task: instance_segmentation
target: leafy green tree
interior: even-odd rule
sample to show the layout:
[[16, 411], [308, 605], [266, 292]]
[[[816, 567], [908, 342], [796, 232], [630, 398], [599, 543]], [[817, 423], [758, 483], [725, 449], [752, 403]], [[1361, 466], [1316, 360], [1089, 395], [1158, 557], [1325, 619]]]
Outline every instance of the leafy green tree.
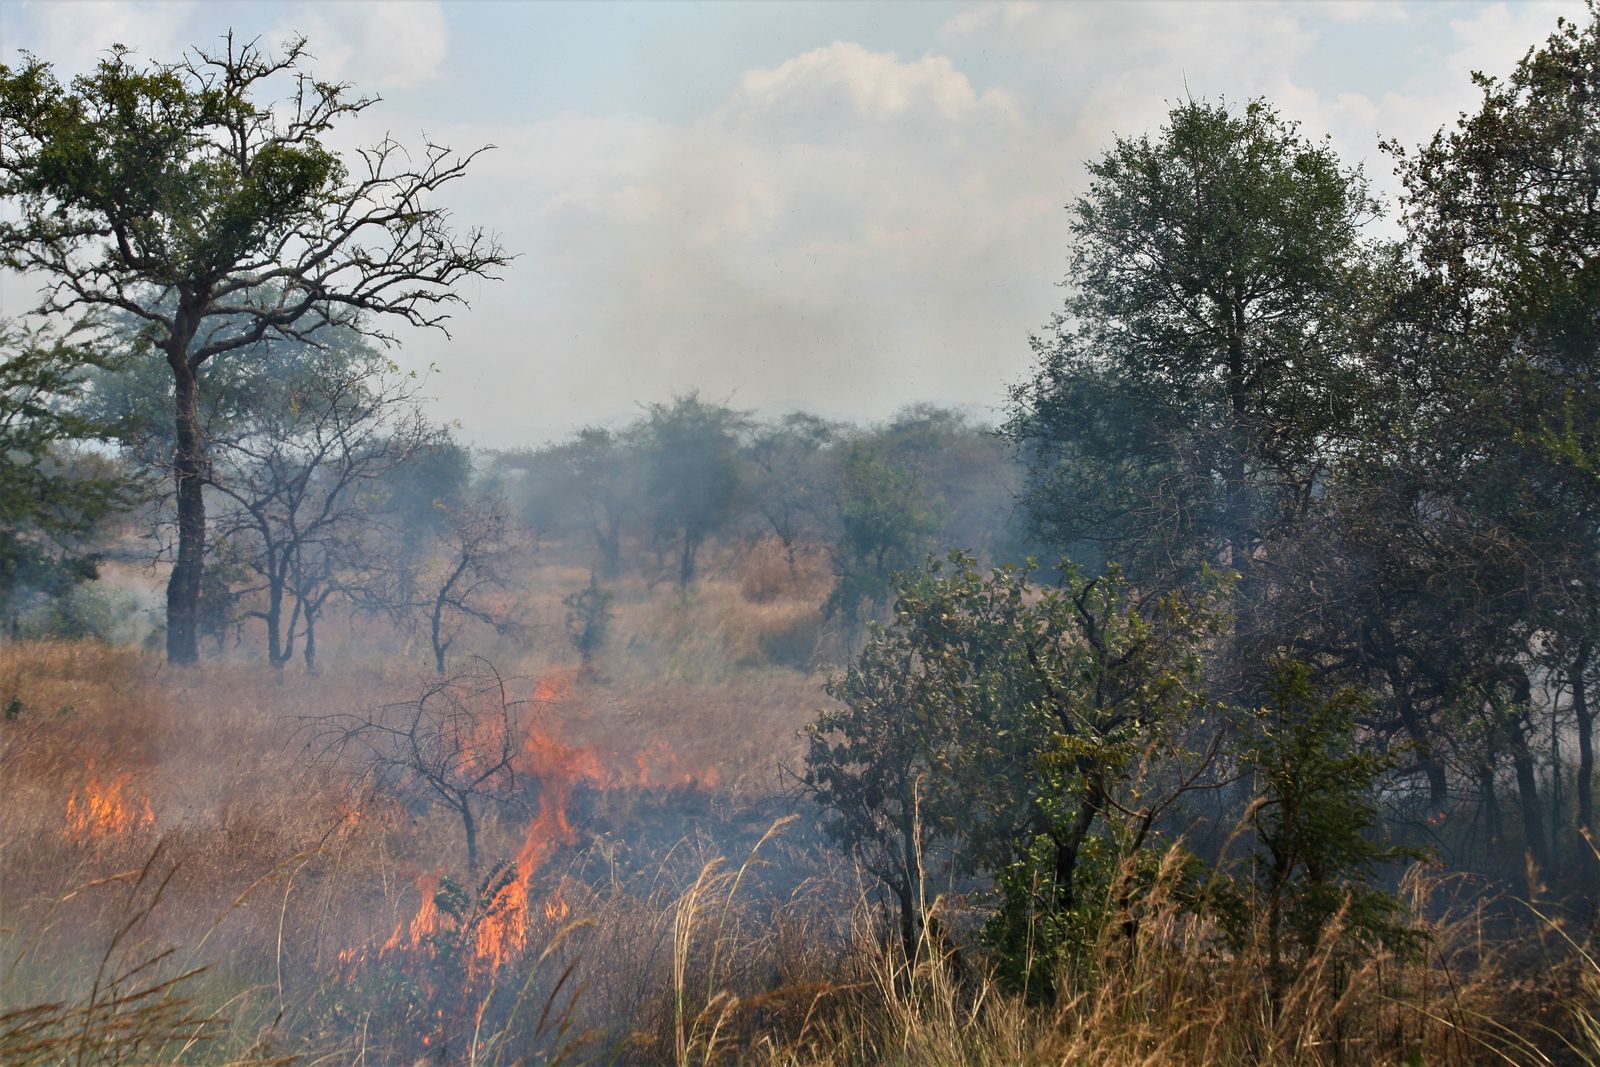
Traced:
[[623, 531], [638, 508], [639, 481], [637, 441], [630, 435], [591, 425], [580, 429], [571, 439], [547, 451], [557, 466], [553, 489], [562, 505], [575, 510], [579, 523], [593, 538], [602, 577], [613, 578], [619, 574]]
[[474, 620], [492, 628], [498, 634], [508, 634], [518, 629], [518, 623], [512, 614], [489, 603], [493, 592], [506, 590], [510, 577], [511, 546], [504, 503], [496, 496], [470, 500], [454, 507], [439, 506], [445, 517], [440, 564], [430, 573], [431, 584], [423, 588], [413, 605], [420, 610], [426, 619], [436, 672], [442, 676], [446, 673], [447, 656], [467, 623]]
[[447, 430], [436, 427], [394, 466], [377, 472], [362, 494], [381, 537], [374, 550], [385, 552], [387, 568], [394, 572], [397, 596], [407, 601], [415, 597], [414, 581], [427, 562], [428, 551], [451, 532], [451, 515], [465, 506], [473, 481], [472, 454]]
[[547, 538], [569, 532], [576, 524], [575, 509], [571, 494], [570, 477], [560, 454], [560, 446], [548, 446], [540, 449], [520, 448], [493, 453], [485, 477], [491, 488], [505, 497], [514, 514], [531, 535], [533, 550], [541, 551]]
[[828, 484], [830, 450], [839, 438], [840, 426], [805, 412], [792, 412], [770, 425], [761, 426], [754, 434], [746, 450], [752, 475], [749, 495], [751, 506], [782, 547], [792, 575], [797, 568], [797, 548], [806, 541], [821, 542], [827, 537], [829, 511]]
[[1359, 228], [1377, 209], [1359, 172], [1345, 169], [1327, 144], [1313, 142], [1261, 100], [1241, 109], [1191, 100], [1174, 107], [1158, 137], [1119, 138], [1110, 152], [1090, 163], [1091, 189], [1072, 207], [1071, 297], [1049, 333], [1034, 340], [1040, 365], [1033, 379], [1015, 390], [1007, 433], [1020, 447], [1029, 469], [1024, 500], [1041, 532], [1057, 547], [1124, 561], [1140, 581], [1183, 579], [1210, 561], [1247, 573], [1265, 543], [1306, 507], [1326, 469], [1328, 442], [1340, 432], [1353, 373], [1344, 361], [1347, 327], [1342, 313], [1363, 273]]
[[1252, 892], [1256, 899], [1252, 914], [1260, 916], [1267, 942], [1269, 987], [1276, 1002], [1301, 966], [1320, 948], [1329, 923], [1340, 916], [1343, 936], [1360, 948], [1383, 942], [1404, 947], [1412, 941], [1398, 898], [1376, 885], [1383, 866], [1421, 854], [1377, 842], [1379, 817], [1374, 798], [1390, 761], [1379, 755], [1358, 750], [1355, 722], [1371, 710], [1366, 697], [1352, 689], [1321, 695], [1306, 664], [1286, 661], [1275, 665], [1269, 688], [1270, 702], [1260, 710], [1245, 740], [1241, 769], [1256, 782], [1256, 798], [1248, 810], [1256, 846]]
[[253, 409], [210, 442], [214, 463], [208, 479], [217, 511], [213, 525], [220, 555], [249, 571], [263, 600], [245, 613], [263, 622], [269, 663], [280, 668], [300, 650], [308, 672], [316, 667], [316, 623], [329, 603], [392, 562], [375, 542], [379, 520], [371, 490], [439, 436], [416, 404], [417, 381], [396, 373], [388, 361], [347, 332], [322, 349], [299, 345], [295, 354], [281, 358], [299, 363], [299, 373], [277, 375], [251, 405]]
[[[168, 367], [174, 386], [173, 430], [178, 546], [168, 589], [168, 659], [179, 664], [198, 659], [197, 618], [207, 538], [204, 492], [210, 464], [200, 420], [200, 372], [208, 362], [251, 350], [266, 338], [315, 339], [328, 328], [344, 327], [384, 338], [380, 318], [442, 329], [448, 304], [462, 302], [453, 286], [467, 278], [492, 275], [510, 259], [495, 240], [476, 229], [455, 237], [443, 208], [426, 206], [438, 189], [463, 175], [472, 159], [432, 144], [414, 157], [390, 139], [360, 153], [353, 168], [322, 143], [331, 130], [376, 102], [305, 74], [306, 42], [296, 38], [276, 58], [230, 37], [220, 52], [195, 51], [177, 63], [138, 64], [129, 50], [118, 46], [90, 72], [63, 86], [46, 62], [25, 53], [19, 66], [0, 66], [0, 194], [17, 209], [0, 227], [0, 263], [43, 280], [42, 314], [118, 311], [140, 322], [151, 356]], [[285, 77], [293, 79], [290, 99], [275, 107], [258, 101], [259, 91]]]
[[102, 521], [132, 500], [127, 480], [107, 463], [73, 451], [80, 442], [106, 438], [108, 428], [73, 412], [68, 400], [80, 390], [85, 371], [100, 361], [93, 352], [66, 339], [29, 332], [15, 323], [0, 326], [0, 476], [0, 610], [11, 632], [16, 630], [23, 598], [30, 593], [62, 597], [77, 583], [96, 577], [98, 557], [93, 538]]
[[927, 404], [912, 404], [900, 410], [887, 424], [871, 433], [866, 440], [890, 464], [912, 472], [930, 501], [937, 501], [939, 528], [934, 537], [939, 545], [967, 547], [987, 561], [1007, 546], [1008, 525], [1020, 486], [1015, 456], [1005, 440], [990, 428], [953, 409]]
[[832, 840], [861, 864], [894, 899], [902, 945], [909, 959], [918, 952], [926, 903], [925, 872], [937, 841], [951, 837], [959, 813], [949, 805], [959, 795], [950, 776], [963, 765], [964, 755], [958, 748], [958, 718], [966, 709], [953, 704], [944, 676], [918, 667], [939, 661], [927, 656], [925, 629], [934, 618], [932, 606], [910, 591], [894, 626], [877, 632], [842, 677], [831, 679], [825, 688], [838, 704], [823, 712], [806, 730], [808, 748], [803, 785], [825, 811], [824, 828]]
[[1478, 108], [1409, 156], [1394, 145], [1407, 191], [1405, 217], [1427, 305], [1434, 360], [1425, 368], [1443, 396], [1429, 408], [1429, 436], [1438, 442], [1432, 472], [1438, 485], [1475, 516], [1480, 542], [1514, 545], [1504, 556], [1505, 586], [1520, 590], [1522, 601], [1503, 612], [1503, 625], [1522, 636], [1521, 669], [1535, 663], [1562, 676], [1571, 691], [1577, 747], [1577, 828], [1594, 833], [1594, 651], [1600, 632], [1600, 357], [1600, 92], [1600, 6], [1590, 3], [1587, 21], [1562, 20], [1542, 46], [1530, 49], [1507, 78], [1474, 75], [1482, 96]]
[[940, 501], [930, 499], [914, 469], [889, 462], [871, 443], [858, 441], [845, 448], [838, 467], [838, 541], [831, 552], [837, 582], [824, 606], [824, 617], [843, 619], [847, 654], [855, 649], [861, 622], [882, 613], [894, 592], [894, 575], [914, 567], [930, 548], [941, 519]]
[[587, 678], [595, 675], [594, 661], [596, 653], [605, 645], [610, 625], [613, 594], [599, 586], [597, 575], [592, 572], [587, 586], [564, 597], [562, 602], [566, 609], [566, 626], [569, 638], [580, 657], [580, 673]]
[[936, 845], [957, 850], [967, 865], [1029, 888], [1010, 895], [990, 934], [1005, 954], [1036, 963], [1030, 975], [1038, 989], [1071, 946], [1061, 941], [1020, 949], [1040, 920], [1070, 914], [1085, 904], [1090, 851], [1136, 852], [1148, 844], [1161, 812], [1193, 784], [1208, 755], [1185, 750], [1187, 724], [1205, 703], [1199, 684], [1200, 649], [1218, 620], [1214, 596], [1191, 604], [1173, 595], [1140, 609], [1118, 574], [1088, 579], [1069, 568], [1063, 586], [1038, 588], [1020, 570], [1007, 567], [982, 576], [971, 556], [959, 554], [901, 578], [892, 626], [878, 628], [858, 659], [828, 689], [839, 703], [810, 727], [805, 784], [826, 810], [828, 832], [876, 875], [897, 902], [906, 951], [914, 952], [921, 934], [925, 859]]
[[679, 559], [678, 576], [679, 587], [686, 589], [695, 577], [698, 552], [707, 539], [731, 517], [740, 489], [738, 435], [745, 429], [746, 417], [728, 407], [704, 401], [693, 391], [667, 404], [651, 404], [641, 430], [646, 468], [645, 502], [656, 536], [667, 542], [676, 542]]

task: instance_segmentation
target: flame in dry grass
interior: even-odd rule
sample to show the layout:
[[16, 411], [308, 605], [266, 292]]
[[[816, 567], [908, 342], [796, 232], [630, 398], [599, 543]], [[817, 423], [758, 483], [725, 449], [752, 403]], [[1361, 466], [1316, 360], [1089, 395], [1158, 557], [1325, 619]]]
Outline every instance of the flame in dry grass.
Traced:
[[[476, 913], [463, 920], [440, 912], [436, 897], [442, 881], [442, 869], [418, 878], [421, 907], [409, 924], [401, 923], [378, 952], [424, 948], [430, 936], [452, 930], [469, 939], [473, 968], [480, 973], [492, 973], [523, 952], [539, 922], [559, 925], [572, 911], [559, 886], [543, 901], [533, 898], [532, 881], [559, 849], [576, 845], [577, 835], [568, 815], [571, 798], [580, 785], [597, 789], [709, 787], [717, 785], [716, 771], [694, 772], [686, 770], [676, 752], [662, 739], [631, 758], [609, 756], [596, 748], [568, 743], [554, 726], [552, 716], [534, 716], [525, 730], [517, 760], [518, 774], [538, 784], [537, 808], [503, 884], [489, 891], [489, 899], [475, 901]], [[575, 674], [561, 671], [541, 678], [534, 687], [532, 703], [548, 712], [573, 699]]]
[[544, 912], [547, 922], [558, 923], [566, 919], [570, 912], [570, 907], [564, 898], [561, 886], [559, 884], [546, 900], [544, 906]]
[[714, 788], [720, 783], [720, 775], [716, 767], [693, 770], [686, 769], [678, 754], [665, 739], [658, 738], [633, 758], [637, 773], [635, 784], [641, 788]]
[[66, 808], [66, 826], [69, 839], [82, 842], [99, 838], [121, 836], [151, 828], [155, 825], [155, 816], [147, 798], [132, 794], [128, 788], [133, 775], [129, 771], [107, 780], [92, 773], [85, 785], [70, 796]]
[[422, 895], [422, 904], [417, 915], [413, 919], [409, 928], [411, 945], [419, 945], [426, 936], [436, 931], [439, 925], [437, 894], [441, 878], [440, 874], [436, 873], [430, 876], [424, 875], [419, 884]]
[[[539, 783], [538, 808], [516, 857], [514, 877], [495, 895], [479, 928], [475, 948], [478, 959], [492, 969], [498, 968], [526, 946], [530, 927], [530, 883], [556, 849], [574, 844], [577, 838], [569, 819], [568, 806], [572, 792], [581, 782], [604, 788], [608, 780], [597, 750], [567, 745], [553, 732], [537, 725], [528, 731], [522, 751], [525, 772]], [[570, 675], [540, 681], [534, 700], [545, 705], [566, 699], [571, 693]]]

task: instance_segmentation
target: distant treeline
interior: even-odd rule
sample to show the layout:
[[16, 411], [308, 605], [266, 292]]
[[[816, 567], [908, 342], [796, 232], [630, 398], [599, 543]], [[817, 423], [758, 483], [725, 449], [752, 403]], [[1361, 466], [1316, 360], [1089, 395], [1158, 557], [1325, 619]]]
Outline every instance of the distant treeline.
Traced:
[[547, 447], [494, 453], [486, 481], [503, 494], [539, 545], [550, 536], [592, 543], [594, 564], [601, 578], [615, 578], [624, 566], [624, 545], [635, 551], [626, 564], [686, 585], [695, 578], [699, 548], [708, 540], [776, 539], [791, 567], [805, 551], [826, 551], [844, 587], [829, 604], [842, 611], [885, 600], [893, 572], [918, 564], [929, 550], [966, 545], [988, 557], [1018, 558], [1024, 548], [1013, 504], [1020, 481], [1010, 449], [995, 431], [953, 410], [929, 405], [910, 406], [884, 425], [864, 428], [800, 412], [765, 421], [693, 394], [650, 406], [640, 418], [621, 428], [586, 427]]

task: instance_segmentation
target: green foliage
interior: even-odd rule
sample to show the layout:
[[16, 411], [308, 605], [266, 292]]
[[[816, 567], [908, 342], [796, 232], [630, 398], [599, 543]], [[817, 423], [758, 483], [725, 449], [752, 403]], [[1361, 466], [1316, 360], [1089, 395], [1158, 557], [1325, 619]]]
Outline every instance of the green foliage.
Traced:
[[1270, 703], [1258, 710], [1241, 752], [1241, 770], [1255, 782], [1256, 796], [1247, 812], [1257, 851], [1251, 865], [1255, 874], [1242, 888], [1253, 896], [1253, 907], [1234, 910], [1233, 936], [1241, 940], [1251, 933], [1238, 919], [1256, 915], [1264, 920], [1272, 990], [1282, 991], [1302, 963], [1318, 949], [1329, 923], [1338, 918], [1340, 935], [1357, 953], [1379, 943], [1404, 948], [1412, 943], [1401, 904], [1393, 893], [1376, 886], [1383, 867], [1422, 854], [1376, 841], [1380, 818], [1374, 800], [1382, 775], [1394, 765], [1389, 758], [1358, 748], [1356, 719], [1371, 712], [1368, 698], [1348, 688], [1325, 695], [1319, 692], [1305, 663], [1289, 661], [1275, 664], [1268, 690]]
[[611, 619], [611, 604], [614, 594], [599, 587], [597, 575], [591, 573], [589, 584], [584, 588], [564, 597], [562, 603], [567, 608], [566, 625], [569, 638], [578, 654], [585, 672], [592, 672], [594, 656], [605, 644]]
[[500, 478], [515, 509], [532, 534], [536, 545], [546, 536], [571, 533], [593, 537], [597, 554], [596, 566], [602, 578], [615, 578], [620, 570], [621, 540], [624, 526], [638, 510], [642, 486], [641, 467], [647, 461], [636, 446], [643, 444], [641, 432], [617, 433], [600, 426], [582, 427], [567, 439], [536, 450], [515, 450], [496, 455], [490, 476]]
[[1123, 561], [1140, 580], [1188, 576], [1220, 557], [1241, 571], [1281, 517], [1303, 506], [1307, 483], [1320, 471], [1319, 457], [1347, 416], [1353, 378], [1341, 356], [1362, 259], [1358, 226], [1377, 210], [1358, 171], [1346, 171], [1328, 145], [1312, 142], [1261, 100], [1241, 109], [1191, 100], [1173, 108], [1159, 137], [1119, 138], [1109, 153], [1089, 163], [1091, 190], [1072, 207], [1071, 298], [1051, 333], [1034, 340], [1041, 365], [1034, 379], [1015, 390], [1007, 434], [1020, 445], [1029, 471], [1024, 500], [1041, 535], [1060, 550]]
[[[170, 661], [189, 664], [198, 658], [198, 610], [207, 540], [204, 494], [211, 460], [199, 401], [201, 368], [214, 359], [257, 349], [265, 340], [319, 341], [342, 329], [391, 340], [373, 320], [395, 316], [414, 326], [442, 327], [446, 306], [463, 302], [451, 287], [464, 278], [492, 276], [510, 257], [481, 230], [456, 239], [440, 207], [423, 207], [440, 187], [461, 176], [472, 159], [434, 144], [411, 156], [390, 139], [363, 151], [355, 174], [323, 142], [329, 131], [375, 102], [305, 74], [306, 41], [292, 38], [277, 58], [228, 34], [218, 51], [194, 51], [177, 63], [138, 63], [129, 49], [115, 46], [93, 71], [63, 85], [46, 62], [26, 53], [19, 68], [0, 64], [0, 198], [17, 208], [0, 226], [0, 264], [43, 280], [40, 314], [91, 312], [129, 316], [138, 323], [137, 358], [169, 369], [173, 385], [171, 455], [177, 506], [177, 549], [168, 585], [167, 638]], [[256, 99], [263, 87], [288, 83], [292, 96], [279, 107]]]
[[183, 67], [135, 67], [131, 50], [118, 46], [89, 73], [62, 87], [46, 63], [30, 55], [19, 69], [0, 67], [0, 126], [18, 151], [0, 178], [0, 195], [23, 202], [23, 220], [0, 224], [0, 242], [12, 267], [30, 266], [31, 231], [47, 224], [55, 235], [100, 233], [108, 213], [117, 223], [116, 241], [108, 244], [105, 264], [112, 272], [133, 268], [155, 285], [170, 286], [231, 268], [242, 257], [284, 236], [329, 202], [346, 174], [338, 159], [311, 136], [298, 143], [269, 143], [247, 160], [219, 144], [207, 145], [204, 134], [232, 120], [258, 130], [270, 121], [231, 78], [205, 83], [186, 77]]
[[795, 549], [804, 540], [826, 540], [831, 449], [839, 439], [842, 427], [816, 416], [796, 411], [757, 429], [746, 450], [750, 473], [749, 497], [751, 506], [782, 546], [791, 569], [796, 565]]
[[[197, 421], [208, 439], [227, 441], [259, 436], [271, 425], [288, 421], [305, 407], [307, 395], [317, 391], [320, 379], [360, 369], [376, 373], [392, 366], [352, 329], [328, 329], [314, 343], [296, 340], [262, 341], [227, 358], [203, 364], [198, 370]], [[85, 372], [82, 393], [73, 406], [78, 415], [104, 427], [131, 458], [154, 468], [169, 465], [177, 440], [172, 418], [175, 390], [172, 373], [135, 315], [117, 315], [99, 343], [110, 355]], [[247, 321], [241, 317], [224, 324], [225, 333], [242, 330]]]
[[745, 416], [725, 406], [705, 402], [692, 392], [667, 404], [652, 404], [642, 431], [647, 452], [646, 504], [656, 536], [668, 542], [677, 541], [680, 558], [678, 584], [685, 589], [695, 576], [697, 552], [708, 536], [720, 528], [730, 516], [740, 489], [737, 436], [745, 427]]
[[128, 638], [133, 624], [139, 613], [138, 602], [130, 591], [103, 588], [99, 583], [84, 582], [50, 595], [35, 597], [19, 610], [15, 622], [15, 635], [26, 638], [90, 639], [107, 642]]
[[[911, 952], [920, 933], [925, 858], [934, 844], [954, 848], [966, 866], [990, 873], [1010, 872], [995, 943], [1017, 948], [1019, 931], [1046, 913], [1065, 930], [1080, 902], [1078, 882], [1089, 854], [1102, 847], [1117, 858], [1148, 847], [1158, 813], [1190, 786], [1210, 755], [1186, 750], [1187, 727], [1208, 704], [1199, 688], [1202, 647], [1219, 622], [1217, 585], [1192, 603], [1174, 595], [1139, 606], [1118, 573], [1087, 579], [1069, 566], [1061, 587], [1036, 588], [1022, 569], [1004, 567], [982, 576], [971, 557], [959, 553], [900, 579], [893, 624], [877, 630], [857, 660], [827, 687], [841, 706], [826, 712], [811, 726], [804, 784], [824, 808], [829, 835], [858, 858], [899, 902], [902, 933]], [[1048, 856], [1048, 878], [1032, 878], [1034, 862]]]
[[468, 488], [472, 483], [472, 459], [470, 451], [446, 431], [440, 431], [418, 446], [403, 460], [380, 475], [368, 492], [376, 515], [400, 534], [402, 554], [409, 559], [419, 554], [426, 539], [444, 534], [449, 526], [449, 512], [463, 506]]
[[931, 500], [920, 479], [910, 467], [891, 462], [870, 444], [858, 442], [846, 448], [839, 471], [840, 539], [834, 553], [837, 582], [824, 606], [824, 616], [844, 618], [853, 646], [856, 623], [863, 611], [869, 618], [881, 611], [894, 591], [894, 575], [915, 565], [929, 547], [931, 536], [939, 527], [942, 512], [937, 501]]
[[[1505, 762], [1514, 770], [1522, 841], [1542, 871], [1558, 866], [1563, 837], [1580, 882], [1594, 880], [1581, 832], [1594, 830], [1593, 656], [1600, 630], [1600, 483], [1594, 469], [1600, 441], [1600, 167], [1600, 6], [1590, 3], [1586, 21], [1561, 20], [1543, 44], [1528, 51], [1506, 78], [1476, 75], [1480, 104], [1412, 154], [1390, 144], [1404, 183], [1411, 279], [1398, 300], [1388, 359], [1380, 366], [1391, 383], [1375, 422], [1407, 448], [1387, 448], [1362, 476], [1381, 491], [1398, 484], [1423, 499], [1403, 527], [1409, 543], [1394, 555], [1414, 568], [1392, 583], [1413, 615], [1396, 628], [1399, 645], [1428, 650], [1417, 659], [1440, 677], [1438, 710], [1416, 740], [1429, 747], [1465, 746], [1492, 840], [1502, 839], [1494, 780]], [[1549, 671], [1574, 690], [1576, 819], [1565, 828], [1556, 773], [1551, 794], [1541, 797], [1535, 701], [1516, 695]], [[1502, 873], [1521, 875], [1520, 849], [1494, 850], [1507, 858]], [[1551, 722], [1554, 750], [1562, 728]]]
[[95, 577], [97, 565], [94, 538], [101, 523], [134, 498], [133, 489], [113, 466], [94, 454], [75, 450], [80, 443], [106, 438], [108, 428], [73, 411], [67, 402], [77, 392], [86, 371], [102, 362], [96, 354], [63, 338], [31, 333], [14, 324], [0, 326], [0, 485], [0, 612], [14, 624], [24, 599], [33, 594], [63, 597], [77, 584]]

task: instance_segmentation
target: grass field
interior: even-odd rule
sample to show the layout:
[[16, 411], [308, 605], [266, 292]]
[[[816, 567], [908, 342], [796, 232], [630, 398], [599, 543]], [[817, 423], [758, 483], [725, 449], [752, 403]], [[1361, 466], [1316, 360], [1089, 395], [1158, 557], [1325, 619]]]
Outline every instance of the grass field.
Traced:
[[[171, 671], [153, 653], [84, 641], [0, 645], [0, 844], [0, 1063], [452, 1063], [1075, 1064], [1600, 1063], [1600, 972], [1559, 922], [1524, 924], [1514, 940], [1474, 886], [1419, 870], [1406, 883], [1428, 925], [1419, 956], [1357, 958], [1329, 946], [1276, 1005], [1266, 1002], [1256, 947], [1226, 952], [1215, 930], [1156, 891], [1133, 936], [1108, 923], [1088, 991], [1051, 1004], [1001, 994], [970, 942], [983, 899], [951, 891], [932, 904], [947, 936], [907, 961], [893, 951], [863, 875], [825, 845], [789, 774], [802, 753], [796, 734], [825, 700], [813, 658], [826, 579], [816, 560], [796, 577], [770, 552], [725, 559], [691, 595], [637, 581], [619, 585], [613, 636], [592, 677], [581, 675], [563, 637], [559, 598], [588, 575], [548, 565], [530, 573], [518, 591], [534, 624], [519, 641], [483, 639], [483, 654], [508, 694], [513, 778], [475, 808], [479, 869], [470, 872], [459, 812], [375, 774], [356, 748], [327, 745], [329, 723], [382, 718], [436, 684], [422, 653], [397, 634], [350, 627], [362, 640], [327, 640], [320, 674], [270, 670], [244, 649], [193, 671]], [[467, 768], [506, 738], [471, 733], [456, 769]], [[456, 680], [460, 701], [481, 700], [482, 662]]]

